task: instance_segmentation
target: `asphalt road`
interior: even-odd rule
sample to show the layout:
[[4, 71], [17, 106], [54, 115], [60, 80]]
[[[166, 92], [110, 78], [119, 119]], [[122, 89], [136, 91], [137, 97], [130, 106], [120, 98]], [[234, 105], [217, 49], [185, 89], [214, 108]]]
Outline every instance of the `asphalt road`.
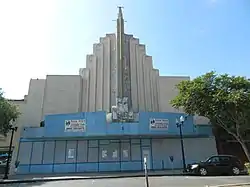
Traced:
[[[240, 176], [236, 177], [232, 176], [220, 177], [199, 177], [171, 176], [165, 177], [149, 177], [149, 187], [199, 187], [219, 185], [225, 184], [244, 183], [250, 183], [250, 176]], [[141, 177], [139, 178], [133, 177], [135, 178], [125, 178], [109, 179], [87, 180], [80, 180], [64, 181], [44, 182], [34, 183], [24, 184], [26, 183], [20, 184], [6, 184], [5, 187], [24, 187], [28, 186], [33, 187], [70, 187], [68, 186], [75, 187], [131, 187], [145, 187], [145, 179]]]

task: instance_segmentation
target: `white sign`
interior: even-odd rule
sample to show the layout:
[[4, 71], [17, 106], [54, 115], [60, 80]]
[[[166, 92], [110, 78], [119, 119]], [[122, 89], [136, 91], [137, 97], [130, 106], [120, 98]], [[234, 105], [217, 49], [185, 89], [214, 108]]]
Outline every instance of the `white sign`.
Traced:
[[75, 149], [69, 149], [68, 152], [68, 159], [74, 159], [75, 155]]
[[128, 150], [123, 150], [123, 157], [126, 158], [128, 157]]
[[79, 119], [81, 120], [65, 120], [65, 132], [85, 132], [86, 130], [86, 121], [83, 119]]
[[102, 150], [102, 158], [106, 158], [107, 156], [107, 150]]
[[112, 158], [117, 158], [118, 156], [118, 151], [116, 150], [114, 150], [112, 156]]
[[162, 130], [160, 129], [165, 130], [166, 130], [168, 129], [169, 121], [168, 119], [150, 119], [150, 129], [157, 129]]

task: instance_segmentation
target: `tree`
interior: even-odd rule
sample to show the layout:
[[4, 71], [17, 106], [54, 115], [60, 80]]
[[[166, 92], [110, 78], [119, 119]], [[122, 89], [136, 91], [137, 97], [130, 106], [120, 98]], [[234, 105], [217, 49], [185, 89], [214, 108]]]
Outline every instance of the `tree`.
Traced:
[[11, 103], [6, 99], [4, 98], [3, 93], [1, 88], [0, 91], [0, 134], [7, 136], [7, 134], [10, 130], [11, 126], [11, 122], [16, 120], [19, 117], [20, 113], [18, 110], [17, 106]]
[[238, 76], [230, 76], [227, 74], [219, 75], [214, 72], [210, 72], [192, 80], [182, 81], [177, 86], [179, 93], [171, 102], [172, 106], [178, 109], [182, 108], [187, 114], [193, 115], [197, 115], [207, 117], [212, 125], [217, 125], [225, 130], [229, 134], [233, 136], [240, 144], [248, 160], [250, 161], [250, 155], [248, 149], [244, 140], [249, 136], [249, 132], [250, 128], [250, 81], [244, 77]]

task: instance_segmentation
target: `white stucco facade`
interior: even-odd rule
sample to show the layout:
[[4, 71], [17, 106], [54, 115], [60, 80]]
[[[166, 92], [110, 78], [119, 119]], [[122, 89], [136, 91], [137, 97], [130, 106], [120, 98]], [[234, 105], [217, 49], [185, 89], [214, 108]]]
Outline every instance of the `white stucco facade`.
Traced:
[[[79, 75], [47, 75], [45, 79], [30, 79], [28, 94], [23, 101], [11, 101], [18, 105], [22, 114], [17, 122], [18, 126], [39, 127], [45, 115], [50, 114], [85, 112], [103, 111], [110, 112], [111, 107], [116, 105], [116, 91], [117, 87], [116, 80], [116, 34], [108, 34], [104, 37], [101, 37], [99, 43], [93, 45], [93, 54], [86, 55], [86, 68], [79, 68]], [[125, 40], [127, 47], [125, 57], [129, 57], [131, 73], [130, 72], [132, 109], [135, 112], [143, 111], [162, 112], [181, 112], [171, 106], [170, 101], [179, 93], [175, 86], [180, 82], [191, 78], [187, 76], [161, 76], [158, 69], [153, 66], [153, 61], [152, 56], [147, 55], [145, 45], [140, 44], [139, 39], [135, 38], [131, 35], [126, 35]], [[209, 120], [203, 117], [195, 116], [195, 124], [207, 124]], [[0, 138], [0, 146], [8, 146], [9, 138]], [[17, 132], [15, 136], [19, 136]]]
[[[20, 118], [17, 122], [19, 127], [25, 126], [32, 127], [39, 127], [45, 115], [50, 114], [85, 112], [103, 111], [110, 112], [112, 106], [116, 105], [116, 91], [117, 87], [116, 70], [116, 34], [112, 33], [100, 38], [100, 42], [93, 45], [93, 54], [86, 55], [86, 68], [79, 68], [79, 75], [47, 75], [45, 79], [30, 79], [28, 94], [23, 101], [11, 101], [19, 106], [21, 114]], [[161, 76], [158, 69], [153, 66], [153, 57], [147, 54], [145, 45], [141, 44], [138, 38], [125, 34], [125, 61], [129, 61], [130, 67], [130, 77], [132, 110], [135, 112], [143, 111], [162, 112], [181, 112], [171, 107], [170, 101], [179, 93], [175, 86], [180, 82], [191, 78], [187, 76]], [[195, 115], [194, 120], [196, 124], [208, 124], [208, 119]], [[9, 138], [2, 137], [0, 140], [0, 147], [8, 146]], [[19, 132], [15, 134], [19, 137]]]
[[[91, 58], [95, 60], [97, 59], [94, 55], [88, 55], [87, 59], [89, 59], [87, 65], [88, 68], [81, 68], [79, 72], [80, 75], [49, 75], [44, 79], [31, 79], [28, 94], [21, 105], [20, 110], [22, 114], [17, 124], [32, 127], [38, 127], [43, 119], [44, 115], [51, 114], [67, 113], [84, 112], [105, 111], [109, 112], [112, 105], [115, 105], [115, 98], [112, 97], [112, 79], [104, 78], [105, 79], [109, 79], [106, 82], [100, 79], [98, 81], [96, 61], [90, 61]], [[159, 76], [159, 71], [152, 68], [151, 57], [147, 57], [149, 63], [141, 73], [145, 75], [141, 83], [138, 81], [132, 81], [132, 92], [133, 110], [138, 111], [174, 112], [181, 112], [171, 106], [170, 101], [178, 94], [178, 90], [174, 86], [181, 81], [190, 79], [186, 76]], [[195, 116], [196, 124], [207, 124], [208, 120], [203, 117]], [[15, 102], [15, 104], [20, 105], [19, 103]], [[99, 87], [96, 85], [103, 85]], [[105, 74], [103, 69], [103, 74]]]

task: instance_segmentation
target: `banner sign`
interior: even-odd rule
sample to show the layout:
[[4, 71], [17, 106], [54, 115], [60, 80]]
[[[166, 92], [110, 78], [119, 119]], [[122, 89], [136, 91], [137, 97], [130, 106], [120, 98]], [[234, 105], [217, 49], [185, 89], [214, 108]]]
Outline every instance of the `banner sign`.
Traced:
[[160, 130], [166, 130], [168, 129], [169, 121], [168, 119], [150, 119], [150, 129], [155, 130], [159, 129]]
[[86, 130], [86, 121], [83, 119], [79, 119], [81, 120], [65, 120], [65, 132], [85, 132]]

